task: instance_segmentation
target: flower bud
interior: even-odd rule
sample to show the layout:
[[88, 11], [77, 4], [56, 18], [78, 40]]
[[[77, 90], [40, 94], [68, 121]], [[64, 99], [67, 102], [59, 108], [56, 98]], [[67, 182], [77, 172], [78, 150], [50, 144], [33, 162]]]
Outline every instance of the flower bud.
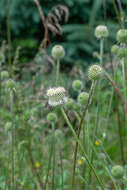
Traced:
[[6, 86], [9, 90], [13, 90], [14, 89], [16, 85], [14, 81], [11, 79], [10, 79], [6, 81]]
[[124, 170], [122, 166], [118, 165], [114, 166], [113, 166], [111, 170], [111, 174], [114, 175], [112, 176], [118, 179], [123, 177], [124, 173]]
[[98, 65], [93, 65], [89, 68], [88, 72], [88, 76], [90, 80], [97, 80], [101, 78], [103, 72], [101, 67]]
[[117, 33], [117, 41], [121, 43], [127, 43], [127, 30], [125, 29], [120, 29]]
[[125, 58], [127, 58], [127, 48], [123, 47], [120, 47], [118, 50], [118, 56], [120, 59]]
[[97, 26], [95, 30], [95, 34], [96, 38], [98, 38], [99, 39], [108, 37], [109, 33], [107, 27], [103, 25], [98, 25], [100, 26]]
[[53, 87], [55, 88], [51, 88], [47, 91], [47, 95], [49, 98], [49, 102], [48, 100], [49, 105], [54, 106], [56, 106], [64, 103], [68, 100], [67, 99], [65, 95], [65, 91], [66, 92], [64, 88], [62, 87]]
[[60, 45], [55, 45], [52, 49], [52, 56], [56, 59], [61, 59], [65, 56], [65, 52], [63, 47]]
[[112, 54], [117, 55], [119, 48], [119, 46], [117, 45], [113, 45], [111, 49]]
[[89, 97], [89, 94], [87, 92], [83, 92], [79, 94], [78, 98], [78, 102], [82, 105], [86, 105], [88, 101]]
[[9, 75], [8, 71], [2, 71], [0, 74], [1, 75], [1, 79], [4, 80], [8, 78], [9, 76]]
[[81, 81], [79, 80], [75, 80], [74, 82], [73, 80], [72, 87], [73, 89], [77, 91], [81, 91], [83, 87], [83, 85]]
[[73, 110], [74, 102], [74, 100], [70, 98], [71, 99], [68, 99], [65, 105], [67, 110]]
[[47, 116], [47, 120], [51, 123], [55, 123], [57, 120], [57, 115], [54, 113], [49, 113]]

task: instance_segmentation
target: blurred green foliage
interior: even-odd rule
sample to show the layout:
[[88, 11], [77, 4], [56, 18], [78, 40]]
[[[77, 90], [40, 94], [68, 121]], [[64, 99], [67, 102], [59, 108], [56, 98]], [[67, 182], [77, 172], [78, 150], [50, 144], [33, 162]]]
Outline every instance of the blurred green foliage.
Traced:
[[[99, 24], [107, 24], [110, 31], [110, 36], [109, 36], [111, 43], [115, 41], [115, 33], [118, 29], [120, 27], [118, 21], [119, 12], [119, 8], [117, 4], [117, 1], [113, 0], [101, 0], [103, 1], [97, 0], [62, 0], [64, 1], [58, 0], [54, 1], [50, 0], [44, 0], [40, 2], [44, 14], [47, 15], [51, 8], [56, 5], [62, 4], [68, 7], [70, 15], [69, 18], [69, 22], [63, 26], [63, 36], [55, 36], [50, 33], [50, 38], [52, 43], [61, 43], [67, 49], [66, 63], [70, 65], [82, 63], [85, 61], [91, 61], [92, 57], [91, 58], [92, 52], [98, 50], [99, 44], [100, 43], [96, 43], [96, 40], [94, 36], [94, 28]], [[22, 0], [22, 2], [19, 0], [10, 0], [11, 5], [10, 8], [10, 23], [12, 34], [13, 47], [16, 49], [17, 45], [20, 45], [24, 50], [23, 56], [29, 59], [23, 58], [24, 61], [31, 59], [37, 50], [39, 45], [43, 39], [44, 33], [44, 28], [42, 25], [39, 13], [37, 8], [33, 0]], [[5, 5], [5, 0], [0, 0], [0, 41], [6, 38], [7, 34], [6, 29], [7, 5], [7, 2]], [[127, 7], [127, 2], [123, 0], [122, 1], [125, 10]], [[77, 60], [75, 64], [75, 59]]]

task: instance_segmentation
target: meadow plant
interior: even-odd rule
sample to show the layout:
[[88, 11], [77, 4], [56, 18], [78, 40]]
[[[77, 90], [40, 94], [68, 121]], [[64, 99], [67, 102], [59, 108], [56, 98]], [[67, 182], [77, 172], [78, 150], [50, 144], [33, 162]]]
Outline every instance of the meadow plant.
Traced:
[[[4, 54], [0, 52], [0, 119], [2, 148], [4, 153], [0, 157], [0, 166], [4, 166], [1, 171], [0, 182], [0, 188], [3, 190], [15, 189], [38, 190], [64, 190], [69, 189], [73, 190], [82, 189], [90, 190], [91, 189], [108, 190], [112, 189], [117, 190], [124, 190], [127, 188], [126, 181], [127, 177], [126, 166], [126, 140], [127, 132], [126, 128], [127, 124], [127, 76], [126, 72], [127, 56], [127, 30], [122, 28], [117, 32], [116, 37], [117, 43], [111, 47], [111, 53], [113, 57], [113, 70], [106, 64], [105, 47], [106, 40], [110, 37], [110, 30], [104, 25], [100, 25], [95, 28], [95, 36], [100, 44], [100, 48], [95, 57], [98, 59], [98, 62], [92, 63], [88, 68], [86, 77], [82, 76], [76, 77], [72, 80], [67, 79], [68, 82], [63, 83], [60, 79], [65, 77], [61, 71], [61, 63], [66, 57], [65, 48], [61, 45], [56, 45], [52, 47], [50, 58], [53, 63], [53, 77], [50, 78], [52, 82], [48, 86], [43, 83], [39, 89], [42, 93], [38, 93], [38, 88], [36, 88], [36, 83], [30, 83], [28, 87], [23, 81], [19, 84], [16, 80], [15, 72], [20, 70], [17, 67], [19, 59], [20, 47], [17, 48], [13, 62], [11, 55], [11, 40], [9, 22], [9, 14], [7, 23], [8, 29], [8, 65], [7, 69], [1, 64], [5, 59]], [[35, 0], [43, 20], [48, 21], [40, 9], [40, 4]], [[55, 14], [59, 17], [60, 12], [55, 8]], [[46, 23], [45, 30], [47, 30], [48, 23]], [[44, 49], [47, 45], [47, 40], [44, 45]], [[66, 12], [64, 7], [60, 8]], [[52, 18], [49, 14], [47, 18]], [[36, 76], [33, 78], [36, 80]]]

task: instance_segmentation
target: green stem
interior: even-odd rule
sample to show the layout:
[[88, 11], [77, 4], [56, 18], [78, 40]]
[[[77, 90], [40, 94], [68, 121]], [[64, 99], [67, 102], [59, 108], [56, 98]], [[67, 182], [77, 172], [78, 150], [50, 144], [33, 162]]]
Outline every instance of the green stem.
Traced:
[[60, 61], [61, 60], [57, 59], [57, 63], [56, 74], [56, 86], [58, 86], [59, 78], [60, 66]]
[[[61, 149], [59, 150], [59, 155], [60, 155], [60, 167], [61, 167], [61, 190], [63, 190], [63, 160], [62, 160], [62, 152]], [[60, 147], [61, 148], [61, 147]]]
[[100, 41], [100, 65], [102, 68], [103, 64], [102, 66], [103, 62], [103, 57], [104, 45], [104, 41], [103, 37]]
[[49, 173], [51, 165], [51, 160], [53, 152], [53, 146], [52, 144], [50, 151], [49, 157], [48, 166], [47, 172], [46, 179], [44, 186], [44, 190], [46, 190], [48, 181]]
[[52, 174], [52, 190], [55, 190], [55, 128], [54, 123], [52, 123], [52, 127], [53, 141], [53, 161]]
[[[85, 118], [89, 105], [90, 104], [94, 89], [95, 84], [96, 83], [92, 82], [91, 89], [90, 88], [89, 98], [86, 106], [83, 112], [82, 116], [80, 120], [80, 123], [78, 129], [78, 134], [77, 135], [79, 140], [81, 131], [83, 123], [83, 122]], [[72, 190], [74, 189], [75, 181], [75, 171], [77, 158], [78, 146], [78, 142], [76, 142], [74, 154], [74, 162], [73, 169], [72, 184]]]
[[105, 190], [103, 183], [100, 179], [97, 173], [96, 172], [95, 168], [94, 168], [89, 159], [87, 155], [84, 150], [84, 148], [74, 130], [73, 127], [70, 122], [63, 108], [61, 106], [61, 111], [65, 120], [73, 135], [81, 150], [83, 154], [84, 158], [85, 158], [88, 165], [92, 170], [96, 178], [102, 189], [103, 190]]
[[12, 0], [8, 0], [8, 4], [7, 17], [7, 31], [8, 45], [8, 62], [10, 74], [10, 76], [12, 76], [12, 72], [11, 59], [11, 36], [10, 23], [10, 6], [11, 2], [10, 1]]
[[124, 94], [125, 102], [127, 98], [126, 91], [126, 76], [125, 72], [126, 74], [125, 69], [125, 63], [126, 65], [125, 60], [123, 60], [122, 63], [122, 70], [123, 78], [123, 82]]
[[13, 99], [13, 91], [11, 91], [10, 94], [10, 109], [12, 120], [11, 135], [11, 176], [12, 190], [15, 190], [15, 185], [14, 172], [15, 174], [14, 168], [15, 170], [14, 166], [15, 162], [14, 164], [14, 112], [13, 108], [14, 104]]

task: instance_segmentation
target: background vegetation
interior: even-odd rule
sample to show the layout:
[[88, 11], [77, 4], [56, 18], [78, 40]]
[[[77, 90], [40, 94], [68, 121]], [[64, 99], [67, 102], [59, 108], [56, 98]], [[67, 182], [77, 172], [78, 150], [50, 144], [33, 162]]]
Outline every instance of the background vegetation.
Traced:
[[[46, 94], [47, 89], [54, 86], [55, 82], [55, 61], [51, 55], [51, 50], [54, 45], [59, 44], [65, 48], [65, 57], [61, 61], [59, 84], [67, 89], [67, 95], [75, 100], [77, 106], [77, 98], [80, 92], [75, 91], [72, 86], [73, 80], [80, 79], [83, 83], [83, 91], [90, 91], [91, 82], [88, 78], [87, 71], [91, 64], [98, 64], [100, 61], [100, 40], [96, 39], [94, 34], [96, 26], [102, 24], [106, 25], [109, 31], [109, 37], [104, 42], [103, 67], [110, 75], [117, 85], [127, 102], [127, 90], [126, 86], [127, 78], [126, 65], [124, 74], [118, 55], [113, 55], [110, 48], [115, 44], [120, 45], [116, 39], [116, 33], [122, 26], [122, 20], [126, 29], [126, 18], [127, 2], [124, 0], [119, 1], [115, 0], [54, 0], [40, 0], [40, 4], [45, 18], [54, 10], [56, 16], [60, 17], [59, 25], [53, 24], [50, 27], [47, 43], [45, 47], [45, 26], [42, 22], [38, 8], [33, 0], [5, 0], [0, 0], [0, 72], [7, 70], [10, 76], [16, 83], [12, 101], [12, 94], [6, 88], [6, 80], [0, 80], [0, 146], [1, 150], [0, 159], [0, 190], [24, 190], [65, 190], [72, 189], [71, 183], [72, 179], [75, 144], [75, 140], [62, 115], [59, 108], [53, 108], [48, 105], [48, 100]], [[94, 92], [92, 103], [86, 115], [81, 134], [81, 142], [88, 157], [96, 170], [97, 174], [104, 184], [105, 190], [127, 190], [127, 164], [126, 160], [127, 154], [126, 142], [127, 136], [127, 122], [125, 112], [118, 93], [114, 89], [114, 87], [104, 78], [98, 82]], [[75, 174], [75, 190], [91, 189], [102, 190], [102, 189], [83, 155], [82, 150], [78, 150]], [[84, 108], [80, 108], [77, 115], [75, 110], [65, 110], [74, 128], [77, 134], [80, 117]], [[111, 168], [115, 165], [122, 165], [124, 169], [124, 177], [116, 180], [111, 173]], [[47, 114], [52, 111], [56, 112], [58, 120], [53, 131], [51, 124], [47, 120]], [[121, 2], [122, 8], [122, 12], [120, 7], [118, 2]], [[57, 5], [65, 5], [61, 8]], [[13, 172], [13, 160], [15, 167]], [[44, 189], [46, 183], [48, 188]], [[15, 183], [12, 184], [14, 178]], [[57, 29], [55, 31], [54, 25]]]

